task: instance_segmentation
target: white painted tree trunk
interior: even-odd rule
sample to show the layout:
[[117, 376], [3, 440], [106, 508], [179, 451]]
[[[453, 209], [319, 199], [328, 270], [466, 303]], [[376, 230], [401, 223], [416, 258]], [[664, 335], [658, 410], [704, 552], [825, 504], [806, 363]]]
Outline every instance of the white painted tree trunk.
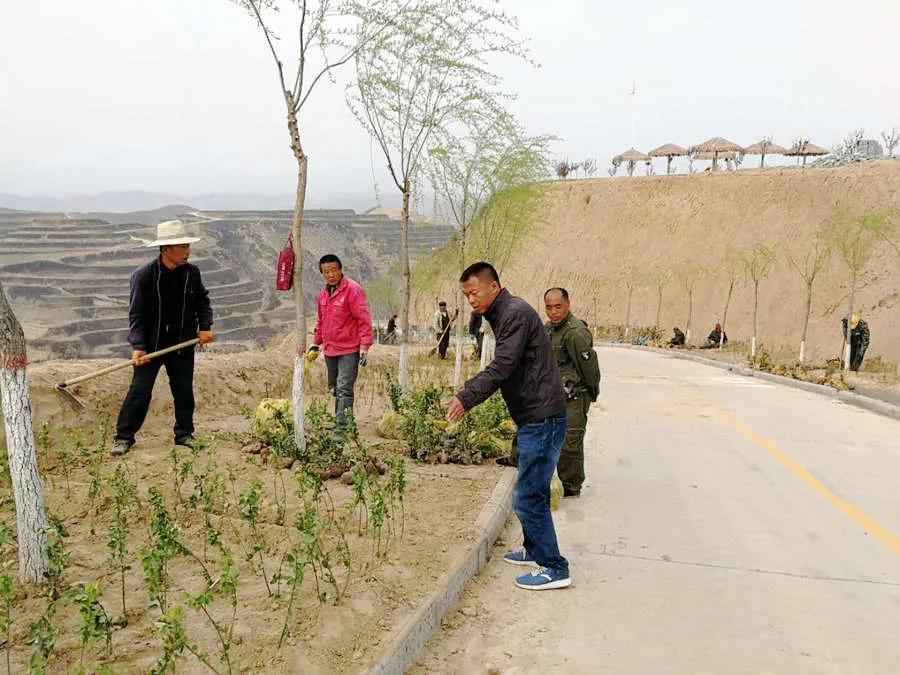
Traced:
[[16, 514], [19, 558], [19, 576], [24, 582], [38, 583], [44, 580], [48, 571], [46, 521], [42, 484], [38, 472], [27, 370], [27, 357], [23, 331], [8, 302], [3, 287], [0, 283], [0, 403], [4, 420], [9, 466]]
[[16, 370], [0, 368], [0, 390], [6, 435], [10, 473], [15, 504], [18, 538], [20, 578], [27, 582], [38, 583], [44, 580], [47, 571], [46, 542], [46, 519], [42, 486], [37, 466], [27, 372], [24, 367]]
[[402, 209], [402, 240], [401, 263], [403, 279], [403, 289], [401, 309], [401, 326], [400, 357], [398, 383], [402, 390], [406, 392], [408, 385], [409, 355], [408, 350], [410, 302], [411, 296], [411, 279], [409, 253], [409, 220], [410, 198], [410, 186], [408, 181], [404, 183]]
[[484, 333], [483, 335], [481, 359], [480, 364], [480, 370], [484, 370], [488, 364], [492, 361], [494, 357], [496, 341], [492, 330], [486, 321], [482, 324]]
[[292, 382], [292, 405], [294, 428], [294, 441], [299, 453], [304, 454], [306, 447], [304, 397], [305, 354], [307, 349], [307, 327], [302, 279], [303, 259], [302, 236], [302, 222], [305, 205], [308, 173], [308, 159], [301, 146], [297, 118], [290, 97], [286, 92], [286, 102], [288, 109], [288, 128], [291, 139], [291, 147], [298, 166], [295, 206], [292, 223], [292, 239], [295, 250], [295, 264], [293, 272], [293, 281], [297, 343]]

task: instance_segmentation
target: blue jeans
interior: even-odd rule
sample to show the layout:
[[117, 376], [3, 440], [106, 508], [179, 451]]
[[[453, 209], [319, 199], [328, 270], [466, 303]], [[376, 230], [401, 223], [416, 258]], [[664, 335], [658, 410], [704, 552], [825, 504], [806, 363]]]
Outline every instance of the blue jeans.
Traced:
[[518, 477], [513, 493], [513, 507], [522, 527], [524, 539], [524, 548], [540, 566], [568, 574], [568, 561], [560, 554], [550, 508], [550, 483], [558, 461], [567, 430], [567, 417], [563, 414], [518, 427], [516, 442], [518, 453]]
[[326, 363], [328, 378], [328, 389], [335, 397], [335, 415], [337, 428], [342, 429], [346, 427], [346, 410], [352, 410], [354, 402], [354, 389], [358, 373], [360, 353], [354, 353], [345, 355], [332, 357], [326, 356]]

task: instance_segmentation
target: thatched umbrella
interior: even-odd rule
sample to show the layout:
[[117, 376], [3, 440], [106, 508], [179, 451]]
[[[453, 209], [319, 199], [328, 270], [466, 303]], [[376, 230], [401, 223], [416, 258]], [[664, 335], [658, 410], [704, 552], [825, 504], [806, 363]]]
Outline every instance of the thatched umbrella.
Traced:
[[743, 151], [743, 148], [737, 144], [720, 137], [715, 137], [706, 141], [691, 148], [692, 153], [712, 153], [712, 170], [715, 171], [718, 169], [717, 161], [718, 157], [727, 152], [737, 153]]
[[687, 149], [675, 144], [670, 143], [661, 146], [652, 150], [648, 153], [651, 157], [667, 157], [667, 175], [670, 175], [671, 171], [671, 164], [674, 157], [679, 156], [685, 156], [689, 154]]
[[627, 167], [628, 175], [632, 177], [636, 162], [642, 161], [650, 161], [650, 156], [633, 148], [631, 148], [626, 151], [614, 157], [612, 161], [627, 162]]
[[761, 156], [760, 167], [764, 167], [764, 159], [767, 154], [780, 154], [784, 155], [787, 152], [785, 148], [771, 141], [770, 139], [764, 138], [759, 142], [744, 149], [744, 155], [754, 154], [758, 154]]
[[829, 150], [813, 144], [806, 140], [799, 140], [793, 145], [791, 149], [787, 150], [783, 153], [786, 156], [796, 156], [799, 165], [802, 156], [802, 165], [805, 166], [807, 156], [819, 156], [831, 154]]

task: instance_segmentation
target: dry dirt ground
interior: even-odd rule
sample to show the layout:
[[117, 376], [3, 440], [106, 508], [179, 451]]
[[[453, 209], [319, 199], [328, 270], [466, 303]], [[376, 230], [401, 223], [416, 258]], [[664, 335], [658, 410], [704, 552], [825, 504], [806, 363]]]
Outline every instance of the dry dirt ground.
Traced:
[[[401, 624], [433, 587], [451, 556], [470, 543], [476, 518], [499, 477], [499, 466], [429, 466], [407, 461], [407, 486], [402, 540], [395, 531], [386, 559], [374, 560], [370, 537], [358, 537], [355, 524], [347, 531], [355, 561], [347, 594], [340, 604], [318, 604], [312, 579], [305, 582], [287, 644], [278, 650], [286, 596], [269, 598], [263, 580], [247, 563], [242, 553], [250, 546], [248, 530], [235, 509], [218, 521], [234, 549], [240, 575], [233, 656], [235, 672], [312, 673], [356, 672], [374, 664], [391, 638], [391, 631]], [[263, 480], [262, 520], [267, 543], [264, 553], [270, 577], [295, 533], [291, 526], [297, 503], [292, 473], [260, 465], [259, 456], [240, 452], [250, 425], [241, 408], [253, 408], [263, 396], [285, 396], [291, 375], [290, 340], [262, 350], [231, 354], [198, 354], [195, 384], [197, 432], [214, 437], [217, 467], [236, 476], [235, 493], [228, 489], [232, 505], [254, 476]], [[65, 579], [67, 583], [101, 581], [104, 604], [112, 616], [119, 613], [117, 577], [109, 568], [106, 541], [109, 522], [109, 497], [102, 498], [92, 535], [87, 470], [79, 463], [71, 465], [68, 485], [54, 449], [39, 455], [48, 511], [61, 519], [71, 535], [66, 541], [72, 562]], [[79, 427], [91, 443], [103, 419], [112, 423], [130, 377], [129, 369], [76, 387], [88, 408], [77, 415], [51, 389], [53, 382], [111, 364], [108, 360], [43, 362], [30, 366], [36, 425], [48, 420], [54, 433], [55, 449], [66, 445], [66, 433]], [[102, 474], [109, 477], [118, 462], [125, 462], [143, 500], [152, 485], [160, 488], [179, 521], [185, 541], [195, 553], [203, 549], [203, 517], [186, 506], [176, 507], [170, 458], [172, 411], [166, 378], [161, 374], [147, 421], [135, 447], [122, 461], [103, 456]], [[154, 624], [158, 611], [147, 608], [148, 596], [139, 560], [133, 557], [127, 577], [128, 626], [113, 633], [113, 654], [109, 662], [117, 672], [147, 672], [162, 652]], [[373, 430], [386, 407], [383, 373], [396, 367], [396, 348], [374, 348], [369, 368], [362, 369], [357, 389], [357, 412], [363, 437], [377, 444], [373, 453], [384, 458], [403, 456], [398, 445], [375, 439]], [[13, 671], [22, 672], [33, 649], [25, 643], [28, 623], [35, 619], [47, 602], [33, 591], [21, 596], [12, 632]], [[62, 628], [50, 672], [69, 672], [80, 660], [76, 610], [69, 605], [60, 612]], [[188, 638], [210, 654], [212, 662], [219, 669], [213, 632], [198, 613], [188, 609], [184, 618]], [[178, 558], [173, 568], [172, 602], [183, 602], [180, 589], [198, 592], [201, 578], [198, 568], [185, 558]], [[416, 357], [412, 383], [449, 377], [448, 365], [434, 366], [424, 353]], [[140, 518], [133, 523], [128, 545], [133, 554], [147, 542], [147, 526]], [[273, 485], [286, 485], [287, 511], [284, 526], [275, 525], [277, 507]], [[338, 508], [350, 500], [352, 488], [331, 480], [327, 486]], [[310, 384], [314, 394], [324, 398], [324, 364], [316, 362]], [[207, 669], [188, 654], [178, 662], [178, 672], [203, 672]], [[102, 662], [100, 647], [93, 647], [84, 656], [89, 672]], [[7, 501], [2, 515], [11, 524], [12, 507]], [[218, 601], [213, 610], [226, 617], [228, 609]], [[191, 493], [190, 478], [181, 491]]]

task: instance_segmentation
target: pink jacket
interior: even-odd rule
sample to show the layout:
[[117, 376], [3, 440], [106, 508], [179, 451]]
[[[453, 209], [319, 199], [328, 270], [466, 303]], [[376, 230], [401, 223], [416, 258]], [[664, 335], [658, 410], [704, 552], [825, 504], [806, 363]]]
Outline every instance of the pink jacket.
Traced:
[[364, 291], [359, 284], [344, 276], [331, 296], [326, 288], [322, 289], [317, 300], [317, 321], [315, 331], [314, 344], [322, 346], [325, 356], [339, 356], [367, 350], [373, 343], [373, 338], [370, 313]]

